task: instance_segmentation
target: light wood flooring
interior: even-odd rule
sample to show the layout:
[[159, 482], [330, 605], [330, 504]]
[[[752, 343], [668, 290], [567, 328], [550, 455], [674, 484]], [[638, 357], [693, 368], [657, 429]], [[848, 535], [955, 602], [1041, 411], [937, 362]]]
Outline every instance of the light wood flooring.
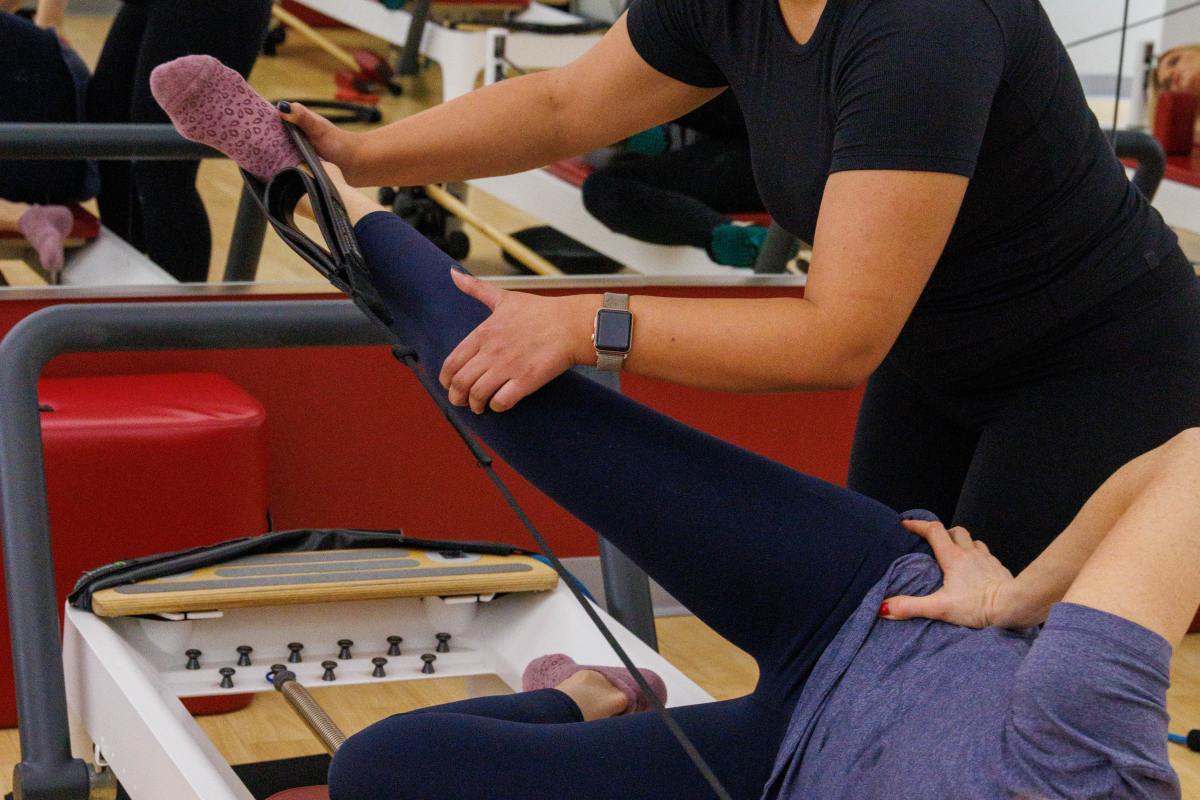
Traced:
[[[201, 719], [201, 724], [232, 764], [319, 753], [320, 748], [278, 696], [261, 694], [247, 710]], [[693, 617], [660, 618], [658, 624], [663, 654], [718, 699], [741, 696], [753, 687], [757, 671], [752, 661]], [[316, 694], [347, 732], [354, 732], [391, 713], [461, 698], [462, 684], [453, 680], [321, 689]], [[255, 86], [270, 98], [331, 97], [333, 63], [321, 52], [292, 34], [277, 58], [260, 58], [251, 79]], [[198, 182], [212, 219], [214, 234], [213, 278], [220, 276], [241, 182], [229, 161], [206, 161]], [[1200, 726], [1200, 635], [1189, 637], [1174, 657], [1169, 706], [1174, 731]], [[268, 235], [260, 273], [263, 280], [310, 280], [309, 270], [273, 238]], [[105, 18], [75, 17], [68, 21], [67, 34], [89, 63], [94, 63], [109, 23]], [[384, 97], [383, 106], [387, 119], [416, 111], [440, 95], [435, 68], [423, 76], [418, 94], [398, 98]], [[537, 221], [474, 190], [470, 204], [504, 230], [515, 230]], [[1172, 746], [1172, 760], [1184, 783], [1184, 797], [1200, 799], [1200, 755]], [[494, 245], [473, 234], [471, 268], [493, 274], [509, 272]], [[0, 731], [0, 792], [10, 791], [11, 765], [20, 759], [16, 731]], [[383, 48], [379, 41], [355, 31], [334, 31], [331, 36], [346, 45]], [[20, 264], [0, 261], [0, 268], [13, 283], [38, 283], [38, 279]], [[1200, 235], [1182, 231], [1186, 248], [1194, 259], [1200, 257]], [[324, 290], [324, 284], [313, 282], [314, 290]]]

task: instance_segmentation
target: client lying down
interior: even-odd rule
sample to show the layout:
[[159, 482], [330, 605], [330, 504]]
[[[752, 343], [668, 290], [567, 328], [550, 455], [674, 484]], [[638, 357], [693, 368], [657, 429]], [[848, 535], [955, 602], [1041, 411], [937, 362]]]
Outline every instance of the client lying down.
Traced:
[[[1181, 789], [1168, 761], [1165, 700], [1170, 657], [1200, 602], [1200, 431], [1189, 431], [1122, 468], [1104, 484], [1038, 560], [1015, 578], [964, 530], [898, 514], [880, 504], [701, 433], [569, 372], [504, 413], [459, 411], [467, 425], [525, 478], [616, 545], [705, 622], [756, 659], [761, 677], [753, 693], [738, 699], [673, 709], [673, 714], [735, 798], [1173, 798]], [[353, 736], [334, 759], [329, 778], [334, 800], [432, 800], [702, 798], [712, 793], [659, 718], [649, 713], [624, 670], [585, 668], [552, 654], [531, 663], [522, 694], [468, 700], [390, 717]], [[467, 275], [402, 221], [344, 184], [339, 188], [399, 339], [415, 348], [428, 375], [438, 376], [443, 360], [505, 294]], [[154, 93], [184, 134], [213, 145], [264, 178], [299, 161], [276, 112], [230, 71], [205, 58], [189, 58], [158, 68]]]

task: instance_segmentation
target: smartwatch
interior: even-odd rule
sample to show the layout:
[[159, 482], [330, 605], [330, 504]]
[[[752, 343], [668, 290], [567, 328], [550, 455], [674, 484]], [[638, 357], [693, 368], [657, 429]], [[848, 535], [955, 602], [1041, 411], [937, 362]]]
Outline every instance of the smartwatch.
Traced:
[[629, 295], [616, 293], [604, 293], [602, 306], [596, 314], [593, 338], [597, 359], [596, 368], [602, 371], [619, 371], [631, 349], [632, 339], [633, 316], [629, 309]]

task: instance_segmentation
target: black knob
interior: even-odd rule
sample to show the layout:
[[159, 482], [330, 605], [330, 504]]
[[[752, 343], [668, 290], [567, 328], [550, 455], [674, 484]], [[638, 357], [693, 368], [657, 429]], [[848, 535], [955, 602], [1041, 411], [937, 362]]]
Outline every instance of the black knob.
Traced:
[[421, 671], [424, 674], [434, 674], [435, 670], [433, 664], [437, 657], [437, 656], [431, 653], [426, 653], [421, 656], [421, 660], [425, 663]]
[[234, 688], [234, 683], [232, 677], [237, 671], [231, 667], [224, 667], [219, 669], [219, 673], [222, 677], [219, 687], [225, 689]]
[[304, 647], [302, 643], [294, 642], [287, 645], [288, 649], [291, 651], [287, 661], [290, 663], [301, 663], [302, 660], [301, 653]]
[[371, 660], [375, 667], [373, 671], [372, 676], [376, 678], [380, 678], [387, 677], [384, 668], [388, 661], [385, 657], [376, 657]]
[[354, 643], [352, 640], [346, 639], [342, 639], [337, 642], [340, 649], [339, 652], [338, 659], [343, 660], [347, 660], [351, 658], [351, 648]]
[[253, 651], [253, 647], [246, 645], [242, 645], [235, 648], [239, 655], [237, 663], [238, 667], [251, 666], [252, 664], [250, 655]]
[[275, 679], [278, 673], [287, 671], [286, 665], [282, 664], [273, 664], [270, 669], [270, 672], [266, 674], [267, 681], [273, 684], [275, 683]]
[[322, 678], [323, 681], [336, 681], [335, 670], [337, 666], [337, 661], [325, 661], [321, 663], [324, 670]]
[[199, 670], [201, 667], [199, 659], [202, 654], [202, 651], [195, 649], [188, 649], [185, 653], [188, 659], [186, 666], [186, 670]]
[[389, 648], [387, 652], [387, 656], [401, 656], [400, 644], [404, 641], [402, 637], [397, 635], [387, 636], [387, 641], [389, 644]]
[[450, 633], [438, 633], [434, 635], [438, 642], [435, 652], [444, 653], [450, 652], [449, 641], [452, 638]]

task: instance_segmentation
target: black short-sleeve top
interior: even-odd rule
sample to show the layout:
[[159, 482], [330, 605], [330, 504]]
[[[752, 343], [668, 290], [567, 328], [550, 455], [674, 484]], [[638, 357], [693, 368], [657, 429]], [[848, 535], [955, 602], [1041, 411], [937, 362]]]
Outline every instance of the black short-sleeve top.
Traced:
[[730, 86], [745, 114], [758, 190], [773, 218], [800, 238], [812, 242], [825, 182], [833, 171], [874, 169], [930, 171], [966, 175], [971, 181], [947, 246], [893, 354], [917, 369], [940, 369], [935, 353], [952, 336], [959, 346], [994, 338], [999, 355], [1102, 300], [1157, 264], [1177, 245], [1174, 235], [1128, 180], [1086, 100], [1070, 59], [1038, 0], [829, 0], [809, 40], [801, 45], [789, 33], [777, 0], [634, 0], [626, 19], [634, 48], [649, 65], [672, 78], [701, 87]]

